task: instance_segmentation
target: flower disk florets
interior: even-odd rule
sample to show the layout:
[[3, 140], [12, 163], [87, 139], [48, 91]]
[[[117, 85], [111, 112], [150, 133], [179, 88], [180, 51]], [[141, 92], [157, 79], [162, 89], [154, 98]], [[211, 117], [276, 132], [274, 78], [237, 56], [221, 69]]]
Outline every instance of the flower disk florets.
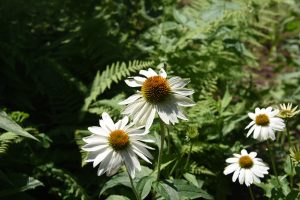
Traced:
[[116, 130], [111, 132], [108, 138], [109, 144], [115, 151], [118, 151], [126, 149], [130, 143], [129, 141], [129, 137], [127, 133], [122, 130]]
[[257, 125], [264, 126], [268, 126], [270, 122], [269, 119], [269, 117], [265, 114], [260, 114], [256, 116], [255, 122]]
[[168, 96], [169, 96], [171, 89], [167, 80], [164, 78], [160, 76], [152, 76], [154, 77], [149, 77], [143, 84], [141, 88], [141, 91], [144, 97], [148, 102], [156, 104], [157, 103], [159, 103], [165, 101]]
[[239, 159], [239, 164], [241, 168], [245, 168], [248, 169], [252, 167], [253, 165], [253, 160], [248, 156], [241, 156]]

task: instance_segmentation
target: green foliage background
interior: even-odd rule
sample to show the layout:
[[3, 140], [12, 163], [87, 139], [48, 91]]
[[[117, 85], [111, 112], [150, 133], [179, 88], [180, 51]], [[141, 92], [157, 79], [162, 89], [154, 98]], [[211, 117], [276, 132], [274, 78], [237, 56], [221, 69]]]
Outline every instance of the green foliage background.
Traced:
[[[193, 97], [197, 105], [187, 110], [189, 120], [169, 128], [168, 153], [163, 159], [164, 167], [162, 176], [169, 179], [180, 191], [180, 199], [233, 199], [247, 199], [246, 188], [232, 183], [230, 177], [225, 177], [222, 172], [225, 166], [225, 159], [242, 148], [260, 151], [259, 155], [269, 163], [264, 145], [246, 137], [244, 129], [248, 122], [247, 113], [257, 107], [275, 106], [283, 102], [292, 102], [297, 105], [300, 99], [300, 35], [300, 2], [296, 0], [144, 0], [135, 1], [119, 0], [114, 1], [106, 0], [81, 1], [77, 0], [26, 0], [1, 0], [0, 5], [0, 103], [2, 120], [0, 142], [0, 199], [133, 199], [133, 194], [126, 183], [116, 189], [122, 178], [122, 172], [112, 179], [106, 176], [96, 177], [96, 170], [82, 162], [85, 156], [80, 150], [82, 143], [81, 138], [88, 135], [87, 126], [97, 125], [101, 112], [106, 111], [116, 119], [120, 117], [121, 107], [116, 103], [135, 92], [122, 81], [127, 77], [138, 73], [140, 69], [154, 68], [161, 62], [167, 63], [167, 73], [191, 79], [189, 86], [196, 91]], [[278, 148], [286, 143], [283, 135], [278, 135], [277, 148], [277, 163], [283, 165], [286, 153]], [[292, 144], [299, 143], [299, 116], [290, 123], [293, 128]], [[255, 188], [257, 197], [262, 199], [269, 194], [262, 189]], [[8, 122], [3, 119], [14, 121], [24, 128], [12, 124], [9, 130], [2, 126]], [[151, 182], [151, 178], [138, 180], [142, 188]], [[152, 136], [158, 137], [159, 128], [154, 126], [151, 130]], [[142, 173], [148, 176], [152, 167], [148, 165]], [[190, 139], [192, 130], [200, 134], [194, 138]], [[157, 183], [158, 191], [167, 189]], [[195, 187], [193, 191], [184, 191], [183, 189]], [[187, 192], [199, 191], [187, 197]], [[33, 137], [39, 141], [32, 140], [27, 137]], [[299, 174], [294, 178], [299, 182]], [[283, 167], [278, 170], [284, 174]], [[152, 153], [157, 156], [157, 150]]]

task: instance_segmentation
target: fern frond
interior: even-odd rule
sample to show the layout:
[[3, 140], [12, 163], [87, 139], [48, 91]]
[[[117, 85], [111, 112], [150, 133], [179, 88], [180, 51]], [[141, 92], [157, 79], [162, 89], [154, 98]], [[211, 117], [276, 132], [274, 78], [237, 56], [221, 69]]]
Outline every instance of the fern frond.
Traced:
[[117, 83], [132, 73], [145, 68], [152, 66], [154, 63], [153, 61], [145, 61], [134, 60], [129, 62], [127, 65], [125, 62], [119, 63], [121, 62], [114, 63], [110, 66], [107, 66], [105, 71], [104, 71], [100, 74], [99, 70], [95, 77], [90, 91], [90, 95], [85, 99], [85, 101], [84, 105], [82, 109], [83, 111], [87, 111], [92, 102], [96, 100], [98, 96], [102, 94], [105, 90], [110, 88], [113, 82]]
[[5, 154], [8, 149], [9, 145], [16, 142], [18, 142], [22, 139], [19, 136], [11, 132], [7, 132], [0, 135], [0, 156], [4, 154]]
[[51, 178], [60, 183], [57, 187], [53, 186], [49, 190], [54, 193], [62, 199], [73, 199], [88, 200], [89, 198], [87, 194], [83, 188], [73, 176], [68, 171], [54, 167], [53, 164], [47, 164], [39, 167], [39, 171], [41, 174], [37, 176], [44, 176], [46, 175]]
[[211, 171], [205, 167], [203, 166], [198, 166], [196, 162], [194, 162], [189, 166], [190, 170], [190, 171], [192, 174], [199, 175], [201, 174], [214, 176], [215, 174]]
[[87, 153], [87, 152], [82, 150], [81, 147], [85, 144], [83, 140], [82, 139], [83, 137], [91, 135], [89, 134], [91, 133], [87, 130], [76, 130], [74, 134], [75, 141], [78, 146], [80, 150], [81, 156], [81, 161], [82, 159], [81, 165], [82, 167], [87, 163], [83, 161], [85, 161], [88, 154]]

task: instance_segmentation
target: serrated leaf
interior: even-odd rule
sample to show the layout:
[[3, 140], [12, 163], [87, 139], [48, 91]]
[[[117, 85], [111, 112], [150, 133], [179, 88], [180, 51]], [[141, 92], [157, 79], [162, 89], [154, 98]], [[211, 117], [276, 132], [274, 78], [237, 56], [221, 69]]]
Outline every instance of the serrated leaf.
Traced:
[[9, 118], [9, 117], [4, 111], [0, 111], [0, 128], [1, 128], [9, 132], [12, 132], [16, 134], [21, 136], [26, 137], [33, 139], [37, 141], [40, 141], [35, 137], [31, 135], [31, 134], [26, 131], [20, 126], [15, 122]]

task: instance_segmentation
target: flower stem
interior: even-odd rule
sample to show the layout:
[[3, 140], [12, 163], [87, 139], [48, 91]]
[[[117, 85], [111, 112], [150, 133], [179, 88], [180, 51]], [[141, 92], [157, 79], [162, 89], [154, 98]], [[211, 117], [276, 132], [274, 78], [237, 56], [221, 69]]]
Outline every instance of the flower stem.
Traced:
[[[290, 185], [292, 189], [293, 187], [293, 164], [290, 154], [289, 157], [290, 159], [291, 173], [289, 177], [290, 177]], [[291, 146], [290, 141], [290, 135], [289, 131], [288, 120], [284, 121], [286, 122], [286, 130], [288, 141], [288, 150], [289, 150]]]
[[185, 164], [184, 169], [186, 169], [186, 167], [187, 167], [189, 162], [192, 149], [193, 145], [193, 143], [194, 142], [190, 141], [190, 146], [187, 159]]
[[128, 174], [132, 189], [135, 195], [136, 199], [136, 200], [140, 200], [140, 198], [137, 192], [135, 186], [134, 188], [133, 180], [126, 165], [125, 164], [126, 170]]
[[281, 184], [278, 177], [278, 173], [277, 172], [275, 163], [274, 158], [273, 150], [272, 145], [271, 146], [268, 140], [267, 141], [268, 151], [270, 155], [272, 165], [273, 171], [276, 177], [278, 183], [281, 188]]
[[161, 142], [159, 151], [158, 160], [158, 166], [157, 179], [155, 180], [159, 181], [160, 177], [160, 169], [161, 165], [162, 153], [164, 147], [165, 131], [165, 125], [163, 121], [161, 119], [160, 122], [160, 126], [161, 138]]
[[254, 196], [251, 185], [248, 187], [251, 199], [251, 200], [255, 200]]

